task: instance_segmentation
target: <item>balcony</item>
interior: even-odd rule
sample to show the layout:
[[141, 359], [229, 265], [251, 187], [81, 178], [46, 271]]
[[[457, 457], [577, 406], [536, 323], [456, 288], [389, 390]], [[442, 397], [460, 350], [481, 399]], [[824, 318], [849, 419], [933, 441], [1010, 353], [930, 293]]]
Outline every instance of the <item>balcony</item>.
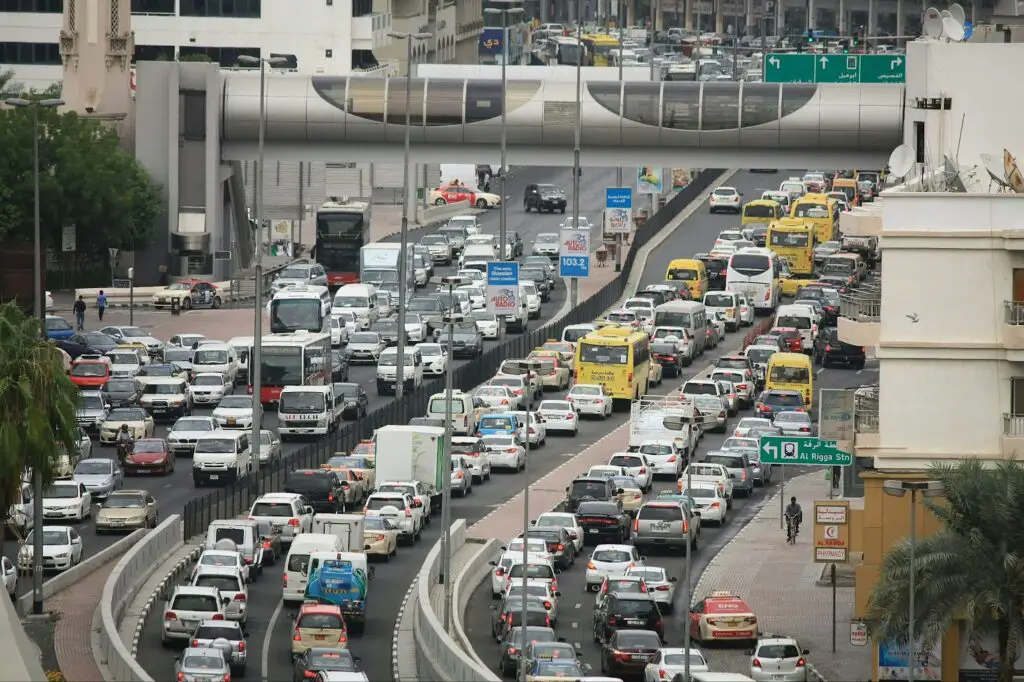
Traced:
[[399, 61], [396, 59], [389, 59], [385, 60], [380, 60], [376, 66], [364, 69], [353, 69], [350, 75], [355, 76], [382, 77], [390, 77], [399, 75]]
[[1024, 453], [1024, 415], [1016, 415], [1007, 413], [1003, 415], [1003, 426], [1001, 438], [1001, 448], [1003, 457], [1007, 459], [1019, 459]]
[[840, 315], [838, 321], [838, 332], [840, 340], [846, 343], [867, 347], [877, 346], [880, 336], [881, 292], [868, 289], [857, 289], [855, 293], [841, 296]]
[[351, 49], [356, 50], [365, 50], [370, 51], [390, 44], [390, 39], [387, 34], [392, 30], [392, 16], [388, 13], [375, 13], [358, 16], [353, 16], [351, 27]]
[[854, 414], [855, 436], [855, 447], [858, 451], [858, 456], [869, 456], [870, 453], [860, 452], [860, 449], [871, 449], [879, 447], [879, 386], [867, 386], [859, 389], [855, 392], [855, 407]]
[[[1024, 302], [1018, 301], [1004, 301], [1004, 322], [1002, 346], [1008, 350], [1024, 350]], [[1018, 362], [1019, 358], [1007, 358]]]

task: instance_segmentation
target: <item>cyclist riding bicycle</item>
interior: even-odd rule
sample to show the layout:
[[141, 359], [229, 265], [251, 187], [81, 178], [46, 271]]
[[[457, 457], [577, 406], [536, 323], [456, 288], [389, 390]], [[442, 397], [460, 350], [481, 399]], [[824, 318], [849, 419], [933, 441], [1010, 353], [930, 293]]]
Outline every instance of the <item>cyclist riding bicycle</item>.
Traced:
[[799, 530], [799, 526], [802, 521], [802, 508], [797, 502], [795, 497], [791, 497], [791, 503], [785, 508], [784, 516], [786, 520], [787, 536], [787, 541], [794, 542]]

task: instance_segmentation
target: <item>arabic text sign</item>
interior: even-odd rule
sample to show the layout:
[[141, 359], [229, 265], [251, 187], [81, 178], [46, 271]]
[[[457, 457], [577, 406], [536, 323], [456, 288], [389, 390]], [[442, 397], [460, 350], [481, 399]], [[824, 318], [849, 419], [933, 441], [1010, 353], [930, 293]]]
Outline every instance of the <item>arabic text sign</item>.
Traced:
[[496, 314], [514, 314], [519, 306], [519, 262], [488, 262], [487, 267], [487, 311]]
[[764, 61], [764, 81], [771, 83], [867, 83], [871, 84], [904, 83], [906, 79], [906, 56], [901, 54], [879, 54], [873, 55], [839, 54], [777, 53], [770, 53]]

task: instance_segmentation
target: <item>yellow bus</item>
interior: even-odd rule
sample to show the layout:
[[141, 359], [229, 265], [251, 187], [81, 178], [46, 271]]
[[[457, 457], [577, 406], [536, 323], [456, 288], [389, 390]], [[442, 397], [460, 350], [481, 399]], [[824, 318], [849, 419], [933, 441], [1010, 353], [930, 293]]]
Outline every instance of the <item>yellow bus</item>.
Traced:
[[684, 283], [689, 290], [691, 300], [700, 301], [707, 292], [709, 287], [709, 280], [704, 262], [696, 259], [673, 259], [668, 266], [665, 277], [666, 282], [673, 286], [678, 286], [680, 282]]
[[619, 40], [606, 34], [583, 35], [582, 40], [588, 51], [591, 57], [593, 66], [612, 66], [612, 61], [611, 53], [615, 50], [618, 50], [620, 46]]
[[586, 335], [577, 342], [574, 366], [574, 380], [576, 384], [600, 384], [617, 401], [630, 402], [647, 393], [650, 367], [649, 337], [645, 332], [619, 327], [606, 327]]
[[769, 225], [766, 237], [766, 246], [788, 262], [792, 275], [798, 277], [809, 277], [813, 275], [814, 266], [815, 226], [808, 223], [804, 218], [783, 218], [773, 222]]
[[814, 225], [818, 244], [834, 240], [839, 215], [838, 202], [824, 194], [807, 194], [794, 202], [791, 208], [790, 217], [799, 218]]
[[743, 205], [741, 225], [745, 226], [753, 224], [759, 224], [768, 225], [773, 221], [783, 217], [783, 211], [781, 206], [778, 202], [771, 200], [752, 200]]
[[802, 353], [779, 352], [773, 354], [769, 359], [765, 381], [765, 390], [792, 390], [800, 393], [808, 410], [813, 408], [814, 381], [811, 357]]

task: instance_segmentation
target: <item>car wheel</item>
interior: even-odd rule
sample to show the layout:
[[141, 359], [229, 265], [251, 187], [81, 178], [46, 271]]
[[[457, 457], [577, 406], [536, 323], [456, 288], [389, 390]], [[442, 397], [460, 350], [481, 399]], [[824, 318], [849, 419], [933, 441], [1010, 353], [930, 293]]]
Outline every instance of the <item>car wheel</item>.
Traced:
[[528, 202], [524, 202], [523, 209], [524, 207], [524, 212], [530, 212], [530, 206]]
[[437, 206], [442, 206], [447, 204], [445, 203], [447, 203], [445, 199], [440, 197], [435, 200], [434, 204]]
[[475, 203], [476, 207], [479, 209], [483, 209], [487, 208], [487, 202], [483, 198], [479, 198]]
[[214, 297], [212, 304], [212, 308], [215, 309], [219, 309], [222, 305], [222, 299], [219, 297]]
[[564, 208], [563, 206], [560, 210], [561, 213], [564, 214], [565, 214], [566, 210], [565, 206]]

